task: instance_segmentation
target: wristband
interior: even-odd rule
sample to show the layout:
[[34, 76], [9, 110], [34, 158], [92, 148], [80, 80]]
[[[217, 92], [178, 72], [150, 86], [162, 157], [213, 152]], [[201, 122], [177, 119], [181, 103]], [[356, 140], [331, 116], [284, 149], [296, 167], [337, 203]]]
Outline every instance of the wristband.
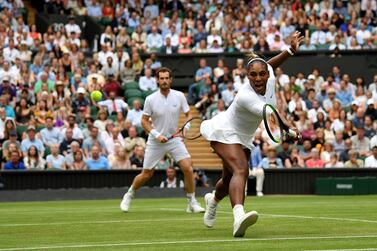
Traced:
[[190, 122], [188, 122], [184, 127], [184, 129], [189, 130], [190, 128]]
[[154, 136], [156, 138], [157, 138], [162, 134], [155, 129], [152, 129], [150, 132], [150, 134]]
[[290, 47], [285, 50], [292, 56], [294, 55], [294, 53], [291, 48], [292, 47]]

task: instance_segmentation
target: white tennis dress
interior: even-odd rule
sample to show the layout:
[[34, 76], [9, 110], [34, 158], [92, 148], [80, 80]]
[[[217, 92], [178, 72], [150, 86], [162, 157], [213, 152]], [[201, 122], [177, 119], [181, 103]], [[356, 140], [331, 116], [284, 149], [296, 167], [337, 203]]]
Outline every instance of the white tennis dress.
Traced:
[[253, 137], [256, 130], [260, 124], [263, 118], [263, 108], [264, 104], [268, 103], [276, 106], [275, 85], [275, 77], [272, 66], [268, 65], [268, 68], [270, 76], [267, 83], [266, 93], [263, 96], [256, 93], [250, 84], [246, 84], [241, 87], [229, 108], [224, 112], [217, 115], [211, 119], [203, 121], [200, 128], [202, 136], [209, 141], [215, 141], [227, 144], [240, 144], [252, 150], [254, 149], [253, 141]]

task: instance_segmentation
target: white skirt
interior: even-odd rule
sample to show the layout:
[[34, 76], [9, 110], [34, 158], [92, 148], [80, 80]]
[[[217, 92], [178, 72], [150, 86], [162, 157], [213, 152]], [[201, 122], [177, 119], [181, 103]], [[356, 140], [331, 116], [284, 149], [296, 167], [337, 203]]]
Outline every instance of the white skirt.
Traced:
[[203, 121], [200, 128], [201, 133], [203, 137], [210, 141], [215, 141], [220, 142], [226, 144], [240, 144], [249, 149], [252, 150], [254, 149], [253, 139], [253, 135], [247, 135], [239, 133], [240, 132], [233, 128], [227, 117], [225, 113], [220, 113], [211, 119]]

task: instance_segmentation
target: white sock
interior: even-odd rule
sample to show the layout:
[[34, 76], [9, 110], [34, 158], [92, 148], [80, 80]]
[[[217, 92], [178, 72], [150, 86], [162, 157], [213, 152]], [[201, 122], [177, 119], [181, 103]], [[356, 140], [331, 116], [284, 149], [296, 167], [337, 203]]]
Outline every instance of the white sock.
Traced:
[[133, 185], [131, 185], [128, 191], [128, 193], [130, 193], [133, 197], [135, 195], [135, 191], [132, 186]]
[[233, 208], [234, 221], [236, 222], [245, 214], [244, 207], [242, 204], [236, 204]]
[[189, 203], [194, 202], [196, 201], [195, 194], [196, 193], [187, 193], [186, 196], [188, 200]]

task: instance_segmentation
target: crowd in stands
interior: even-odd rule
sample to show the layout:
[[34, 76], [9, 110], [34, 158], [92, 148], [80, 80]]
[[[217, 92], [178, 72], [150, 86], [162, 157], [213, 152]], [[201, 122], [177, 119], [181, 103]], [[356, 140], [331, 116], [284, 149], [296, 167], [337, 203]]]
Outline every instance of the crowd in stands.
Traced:
[[286, 49], [289, 45], [289, 35], [296, 30], [300, 31], [306, 38], [301, 50], [333, 50], [372, 49], [377, 47], [377, 36], [376, 23], [377, 5], [375, 0], [321, 0], [292, 1], [284, 0], [239, 0], [196, 1], [172, 0], [135, 0], [127, 1], [123, 0], [113, 1], [86, 0], [82, 1], [64, 0], [47, 2], [46, 9], [49, 13], [55, 13], [81, 15], [89, 15], [103, 25], [108, 26], [105, 33], [101, 37], [101, 43], [108, 40], [114, 50], [119, 43], [130, 51], [134, 46], [140, 51], [148, 53], [157, 52], [169, 54], [174, 53], [215, 53], [240, 51], [245, 52], [252, 50], [259, 51], [278, 51]]
[[[154, 76], [156, 69], [162, 66], [157, 57], [158, 53], [255, 52], [280, 51], [288, 47], [290, 34], [297, 29], [307, 38], [300, 50], [328, 49], [332, 50], [353, 49], [371, 49], [377, 47], [376, 12], [376, 0], [348, 1], [272, 1], [260, 0], [247, 1], [178, 1], [146, 1], [50, 0], [43, 3], [46, 13], [68, 15], [68, 22], [57, 29], [51, 25], [42, 35], [34, 24], [27, 24], [25, 5], [19, 0], [0, 1], [0, 140], [2, 144], [2, 169], [65, 169], [74, 170], [121, 169], [142, 167], [146, 137], [141, 125], [144, 99], [158, 88]], [[287, 76], [280, 68], [276, 70], [278, 98], [280, 112], [287, 115], [303, 134], [303, 141], [297, 145], [287, 142], [276, 148], [261, 129], [255, 136], [256, 150], [252, 155], [253, 165], [284, 167], [377, 166], [376, 106], [377, 102], [377, 74], [373, 83], [365, 83], [363, 76], [353, 79], [335, 65], [331, 73], [321, 73], [316, 69], [309, 75]], [[187, 90], [189, 102], [197, 107], [205, 117], [209, 118], [229, 107], [238, 89], [248, 83], [244, 60], [239, 58], [236, 68], [231, 69], [220, 59], [217, 65], [209, 66], [203, 57], [195, 78], [195, 83]], [[82, 35], [82, 29], [75, 21], [78, 15], [88, 15], [105, 27], [99, 39], [99, 48], [92, 48]], [[175, 164], [167, 155], [159, 164], [159, 168], [166, 169]], [[94, 91], [100, 91], [103, 95], [102, 100], [97, 102], [89, 95]], [[142, 60], [141, 54], [148, 55]]]

